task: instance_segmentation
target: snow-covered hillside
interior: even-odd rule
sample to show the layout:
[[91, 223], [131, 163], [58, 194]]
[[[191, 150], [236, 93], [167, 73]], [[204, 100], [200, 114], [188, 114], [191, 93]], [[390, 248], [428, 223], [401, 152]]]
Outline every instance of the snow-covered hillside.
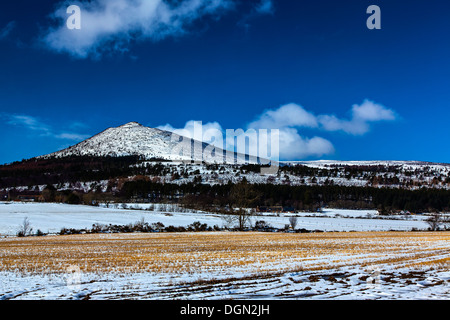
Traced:
[[[261, 174], [261, 167], [243, 165], [246, 155], [239, 154], [234, 156], [241, 164], [229, 163], [229, 158], [221, 158], [215, 155], [224, 155], [224, 150], [180, 136], [171, 132], [144, 126], [136, 122], [131, 122], [121, 126], [110, 128], [86, 140], [66, 149], [16, 164], [2, 167], [4, 174], [0, 182], [0, 197], [4, 200], [8, 199], [10, 190], [21, 193], [40, 192], [51, 183], [58, 191], [73, 190], [85, 193], [98, 190], [105, 192], [109, 189], [114, 192], [120, 191], [117, 187], [123, 179], [133, 180], [135, 176], [143, 176], [164, 183], [181, 184], [193, 182], [212, 185], [217, 184], [237, 183], [245, 179], [250, 183], [299, 186], [345, 186], [387, 188], [399, 188], [413, 190], [428, 188], [450, 190], [450, 164], [433, 163], [416, 161], [334, 161], [330, 160], [312, 161], [280, 161], [278, 169], [274, 174]], [[130, 167], [121, 167], [126, 174], [113, 176], [105, 175], [97, 179], [76, 179], [86, 171], [92, 172], [104, 170], [103, 166], [85, 168], [86, 163], [81, 162], [71, 169], [76, 171], [71, 179], [65, 178], [69, 167], [65, 167], [65, 172], [60, 172], [59, 161], [64, 162], [63, 158], [76, 156], [104, 157], [137, 156], [141, 158], [132, 163], [119, 165]], [[33, 178], [23, 175], [24, 170], [31, 170]], [[43, 161], [44, 165], [36, 164], [35, 159]], [[44, 163], [54, 159], [52, 164]], [[47, 177], [58, 176], [52, 180]]]
[[124, 156], [131, 156], [135, 155], [144, 157], [147, 159], [155, 158], [169, 160], [190, 160], [192, 157], [183, 155], [182, 150], [177, 151], [181, 137], [170, 132], [144, 126], [136, 122], [131, 122], [121, 126], [109, 128], [98, 134], [92, 137], [66, 149], [53, 153], [39, 157], [40, 158], [56, 157], [56, 158], [72, 156], [111, 156], [115, 157]]
[[[203, 142], [179, 135], [175, 133], [154, 128], [147, 127], [135, 122], [131, 122], [121, 126], [109, 128], [98, 134], [92, 137], [66, 149], [46, 155], [38, 157], [38, 159], [54, 157], [59, 158], [74, 156], [90, 156], [101, 157], [110, 156], [114, 157], [127, 156], [139, 156], [145, 159], [153, 159], [185, 161], [205, 161], [209, 163], [216, 163], [218, 158], [221, 163], [223, 160], [224, 150]], [[241, 154], [234, 155], [245, 162], [245, 156]]]

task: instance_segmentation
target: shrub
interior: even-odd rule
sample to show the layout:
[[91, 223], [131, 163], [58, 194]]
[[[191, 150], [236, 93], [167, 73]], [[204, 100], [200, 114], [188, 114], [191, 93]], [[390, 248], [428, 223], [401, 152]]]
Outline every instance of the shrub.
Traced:
[[71, 204], [80, 204], [81, 202], [81, 200], [79, 196], [74, 193], [70, 193], [67, 198], [66, 203]]
[[151, 225], [151, 229], [155, 230], [155, 231], [159, 232], [163, 231], [164, 227], [165, 227], [163, 223], [159, 222], [157, 222], [152, 224]]
[[188, 226], [188, 230], [191, 231], [199, 232], [203, 231], [207, 231], [208, 226], [206, 225], [208, 224], [201, 224], [201, 222], [197, 221]]
[[185, 227], [179, 226], [181, 227], [175, 227], [171, 225], [171, 226], [166, 227], [165, 230], [167, 232], [185, 232], [187, 231]]
[[255, 222], [255, 224], [254, 229], [260, 231], [265, 231], [273, 228], [270, 224], [263, 220], [259, 220]]
[[35, 234], [35, 236], [43, 236], [46, 234], [43, 232], [39, 229], [38, 229]]

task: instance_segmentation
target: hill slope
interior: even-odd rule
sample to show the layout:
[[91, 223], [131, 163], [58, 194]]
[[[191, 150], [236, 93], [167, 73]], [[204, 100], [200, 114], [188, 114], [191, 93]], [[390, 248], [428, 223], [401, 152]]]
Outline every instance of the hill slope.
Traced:
[[[109, 128], [94, 136], [66, 149], [43, 156], [37, 157], [37, 159], [60, 158], [78, 156], [101, 157], [110, 157], [139, 156], [145, 159], [158, 159], [170, 161], [205, 161], [209, 163], [219, 162], [223, 163], [225, 152], [223, 149], [214, 147], [211, 145], [188, 138], [179, 135], [171, 132], [144, 126], [136, 122], [131, 122], [121, 126]], [[245, 162], [245, 155], [235, 153], [234, 158]], [[214, 157], [217, 155], [223, 155], [223, 157]]]
[[75, 156], [86, 156], [103, 157], [110, 156], [114, 157], [131, 156], [142, 156], [146, 158], [159, 158], [167, 160], [186, 160], [188, 158], [174, 154], [173, 150], [177, 143], [175, 139], [180, 137], [169, 132], [144, 126], [136, 122], [131, 122], [121, 126], [109, 128], [98, 134], [73, 146], [60, 151], [39, 157], [37, 158], [48, 158], [52, 157], [59, 158]]

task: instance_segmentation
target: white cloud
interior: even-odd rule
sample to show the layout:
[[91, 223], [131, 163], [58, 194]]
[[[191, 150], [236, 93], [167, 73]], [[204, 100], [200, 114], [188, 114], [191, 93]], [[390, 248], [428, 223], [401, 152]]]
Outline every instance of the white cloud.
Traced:
[[90, 137], [90, 135], [82, 134], [67, 132], [62, 132], [64, 133], [55, 134], [52, 136], [58, 139], [62, 139], [76, 141], [82, 141]]
[[74, 130], [83, 129], [87, 129], [89, 126], [86, 124], [81, 122], [75, 121], [73, 122], [69, 125], [69, 128]]
[[333, 115], [321, 115], [317, 117], [320, 123], [322, 128], [326, 131], [343, 131], [343, 132], [355, 135], [360, 135], [365, 133], [369, 131], [369, 125], [364, 121], [346, 120], [340, 119]]
[[290, 103], [282, 106], [274, 110], [267, 110], [246, 126], [249, 128], [258, 129], [279, 129], [279, 145], [280, 159], [287, 160], [292, 160], [306, 158], [312, 156], [319, 157], [333, 153], [334, 149], [332, 143], [325, 139], [320, 137], [306, 138], [301, 136], [298, 131], [298, 128], [319, 128], [319, 123], [316, 116], [299, 105], [294, 103]]
[[279, 129], [280, 131], [279, 145], [280, 155], [280, 159], [287, 160], [296, 160], [311, 157], [320, 157], [334, 153], [335, 151], [333, 144], [329, 141], [320, 137], [306, 138], [301, 136], [295, 128], [284, 127]]
[[391, 121], [396, 119], [395, 112], [381, 105], [369, 100], [365, 100], [361, 105], [354, 104], [351, 111], [352, 116], [351, 120], [341, 119], [333, 115], [315, 115], [299, 105], [294, 103], [287, 104], [273, 110], [267, 110], [246, 126], [249, 128], [259, 129], [263, 128], [280, 130], [280, 158], [287, 160], [306, 158], [310, 156], [319, 157], [334, 153], [334, 148], [332, 142], [320, 137], [306, 138], [301, 136], [297, 130], [301, 128], [311, 128], [329, 132], [342, 131], [348, 134], [357, 135], [362, 135], [368, 132], [371, 127], [371, 123], [381, 121]]
[[0, 29], [0, 40], [4, 39], [9, 36], [9, 35], [15, 27], [16, 26], [16, 22], [14, 21], [12, 21], [8, 23], [4, 28]]
[[353, 104], [352, 111], [352, 117], [350, 120], [340, 119], [333, 115], [319, 115], [318, 120], [323, 129], [327, 131], [343, 131], [350, 134], [357, 135], [362, 135], [366, 133], [370, 130], [370, 123], [382, 121], [392, 121], [396, 119], [396, 114], [391, 110], [381, 105], [369, 100], [365, 100], [361, 105]]
[[261, 2], [255, 7], [255, 11], [259, 14], [273, 14], [275, 10], [274, 7], [272, 0], [261, 0]]
[[286, 127], [309, 127], [313, 128], [319, 126], [315, 115], [305, 110], [302, 106], [292, 103], [281, 106], [281, 107], [275, 110], [267, 110], [262, 114], [254, 121], [248, 125], [249, 128], [260, 129], [260, 128], [271, 129]]
[[[200, 18], [208, 15], [219, 16], [233, 7], [233, 0], [187, 0], [168, 3], [167, 1], [159, 0], [93, 0], [89, 2], [71, 1], [61, 3], [58, 9], [52, 14], [53, 18], [59, 21], [59, 27], [49, 29], [43, 37], [43, 41], [49, 48], [59, 52], [65, 52], [79, 58], [85, 58], [89, 56], [98, 57], [106, 51], [128, 51], [129, 42], [135, 40], [148, 40], [157, 41], [172, 36], [177, 36], [185, 34], [189, 25]], [[78, 5], [81, 9], [81, 30], [69, 30], [65, 23], [68, 17], [66, 10], [69, 5]]]
[[[168, 131], [192, 139], [212, 144], [218, 147], [223, 148], [223, 140], [218, 141], [211, 139], [211, 135], [218, 132], [223, 133], [224, 131], [221, 126], [218, 122], [209, 122], [204, 124], [200, 121], [191, 120], [185, 123], [184, 128], [174, 128], [172, 125], [168, 124], [162, 126], [158, 126], [157, 129]], [[201, 127], [197, 125], [201, 123]], [[198, 135], [201, 134], [201, 136]]]
[[34, 131], [49, 132], [50, 130], [49, 126], [41, 122], [36, 118], [31, 116], [26, 115], [8, 114], [4, 114], [4, 115], [7, 119], [7, 124], [17, 126], [21, 126]]
[[2, 113], [1, 116], [5, 121], [6, 124], [9, 125], [21, 127], [27, 130], [37, 132], [40, 136], [63, 140], [77, 141], [81, 141], [88, 138], [90, 135], [76, 133], [72, 132], [57, 132], [49, 125], [43, 122], [37, 118], [32, 116], [15, 114]]
[[[306, 137], [300, 134], [299, 130], [307, 128], [320, 131], [330, 132], [341, 131], [348, 134], [357, 135], [362, 135], [368, 132], [371, 128], [371, 124], [380, 121], [391, 121], [397, 119], [395, 112], [381, 105], [369, 100], [365, 100], [361, 105], [354, 104], [351, 110], [351, 120], [341, 119], [333, 115], [315, 115], [298, 104], [292, 103], [281, 106], [277, 109], [266, 110], [253, 121], [249, 123], [246, 127], [240, 134], [248, 133], [252, 129], [279, 129], [279, 151], [281, 160], [298, 160], [313, 157], [321, 157], [332, 154], [336, 151], [333, 145], [329, 140], [318, 136]], [[176, 129], [169, 125], [157, 127], [163, 130], [171, 131], [184, 136], [193, 137], [194, 127], [195, 121], [188, 121], [184, 127], [180, 129]], [[210, 122], [202, 126], [203, 133], [210, 129], [222, 132], [223, 137], [228, 137], [220, 124], [216, 122]], [[229, 139], [224, 141], [226, 150], [235, 144]], [[217, 143], [212, 143], [222, 148], [222, 139]], [[203, 137], [194, 137], [195, 139], [199, 140]], [[210, 142], [203, 139], [202, 142]]]
[[273, 0], [259, 0], [257, 3], [252, 6], [252, 11], [247, 14], [243, 16], [241, 20], [237, 23], [238, 26], [243, 27], [246, 31], [247, 33], [250, 29], [252, 24], [252, 20], [256, 19], [262, 16], [271, 15], [275, 14], [275, 7], [273, 3]]
[[388, 109], [381, 105], [369, 100], [365, 100], [362, 105], [353, 105], [352, 111], [354, 120], [358, 120], [371, 122], [374, 121], [395, 120], [396, 117], [394, 112], [392, 110]]

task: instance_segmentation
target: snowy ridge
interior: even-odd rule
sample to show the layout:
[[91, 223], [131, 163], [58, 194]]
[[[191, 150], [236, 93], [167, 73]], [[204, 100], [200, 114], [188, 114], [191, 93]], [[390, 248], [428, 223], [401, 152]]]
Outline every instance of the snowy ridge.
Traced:
[[[202, 160], [212, 163], [216, 162], [211, 157], [217, 154], [226, 154], [223, 149], [213, 147], [209, 144], [186, 138], [171, 132], [144, 126], [136, 122], [131, 122], [121, 126], [109, 128], [97, 134], [92, 137], [66, 149], [36, 158], [43, 159], [52, 157], [59, 158], [74, 156], [96, 156], [101, 157], [110, 156], [114, 157], [127, 156], [140, 156], [146, 159], [159, 159], [173, 161]], [[318, 168], [340, 167], [347, 166], [398, 166], [409, 169], [420, 168], [426, 166], [433, 168], [450, 168], [450, 164], [436, 163], [417, 161], [351, 161], [319, 160], [317, 161], [280, 161], [280, 165], [301, 165]], [[187, 140], [191, 141], [191, 153], [183, 152], [180, 141], [185, 141]], [[239, 159], [241, 163], [249, 162], [246, 155], [240, 154], [235, 154], [235, 158]], [[210, 150], [215, 150], [212, 156]]]
[[[214, 163], [216, 159], [215, 155], [225, 154], [224, 150], [202, 142], [187, 138], [171, 132], [144, 126], [136, 122], [131, 122], [121, 126], [109, 128], [98, 134], [92, 137], [66, 149], [36, 158], [41, 159], [54, 157], [59, 158], [74, 156], [118, 157], [123, 156], [140, 156], [146, 159], [159, 159], [171, 161], [206, 161], [210, 163]], [[235, 158], [244, 159], [245, 163], [245, 155], [239, 154], [235, 154]], [[190, 146], [191, 150], [187, 150]]]
[[[121, 126], [110, 128], [86, 140], [66, 149], [40, 157], [37, 159], [60, 158], [75, 156], [83, 156], [100, 157], [139, 156], [141, 161], [136, 165], [141, 167], [152, 166], [155, 161], [160, 161], [167, 169], [166, 173], [157, 175], [163, 180], [178, 184], [188, 183], [200, 178], [203, 183], [211, 184], [237, 183], [244, 178], [251, 183], [287, 184], [292, 185], [312, 185], [316, 186], [327, 185], [371, 187], [406, 188], [412, 190], [424, 188], [450, 189], [450, 164], [418, 161], [346, 161], [330, 160], [308, 161], [279, 161], [281, 169], [274, 173], [264, 174], [243, 168], [239, 169], [233, 165], [222, 165], [230, 163], [224, 150], [211, 145], [183, 137], [171, 132], [144, 126], [136, 122], [131, 122]], [[107, 182], [90, 182], [83, 182], [75, 189], [87, 192], [100, 184], [105, 191]], [[234, 162], [238, 164], [253, 163], [244, 154], [235, 154]], [[309, 171], [295, 170], [295, 166], [305, 166], [313, 169]], [[18, 190], [27, 190], [29, 186], [14, 186]], [[61, 189], [73, 188], [68, 184]], [[222, 164], [219, 166], [207, 166], [210, 164]], [[39, 189], [46, 187], [39, 184]]]
[[39, 157], [44, 158], [54, 157], [59, 158], [73, 156], [111, 156], [113, 157], [138, 155], [147, 158], [161, 158], [169, 160], [187, 160], [181, 156], [177, 156], [172, 152], [176, 143], [172, 137], [172, 133], [157, 129], [146, 127], [136, 122], [131, 122], [121, 126], [109, 128], [98, 134], [92, 137], [66, 149], [53, 153]]
[[327, 160], [317, 160], [315, 161], [280, 161], [281, 164], [292, 165], [303, 165], [311, 167], [322, 168], [332, 167], [353, 166], [398, 166], [410, 168], [416, 167], [420, 168], [425, 166], [434, 167], [450, 167], [450, 164], [444, 163], [439, 163], [420, 161], [401, 161], [397, 160], [359, 161], [349, 161]]

